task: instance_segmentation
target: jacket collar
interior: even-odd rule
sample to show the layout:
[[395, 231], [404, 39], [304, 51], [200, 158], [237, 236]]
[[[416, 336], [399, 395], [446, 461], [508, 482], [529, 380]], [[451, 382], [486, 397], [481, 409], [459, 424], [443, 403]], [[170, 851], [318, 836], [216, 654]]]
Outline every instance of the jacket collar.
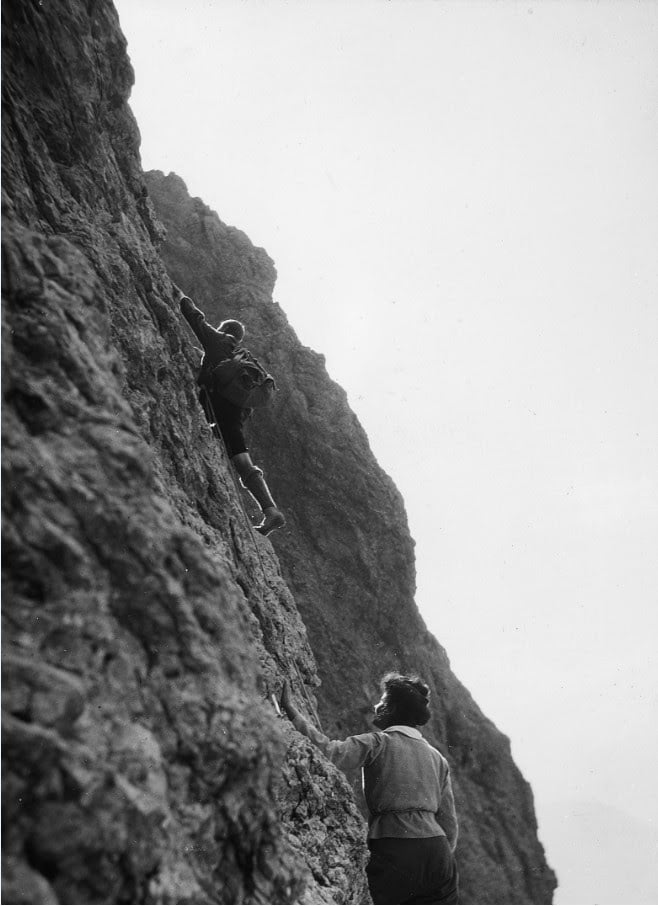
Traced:
[[415, 739], [422, 739], [423, 737], [417, 728], [404, 725], [394, 725], [387, 728], [383, 732], [389, 733], [394, 732], [398, 732]]

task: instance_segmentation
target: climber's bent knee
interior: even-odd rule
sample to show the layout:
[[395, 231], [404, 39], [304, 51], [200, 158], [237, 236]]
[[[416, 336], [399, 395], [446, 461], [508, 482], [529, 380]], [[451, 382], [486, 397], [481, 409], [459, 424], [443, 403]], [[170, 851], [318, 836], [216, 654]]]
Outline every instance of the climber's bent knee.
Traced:
[[244, 484], [256, 476], [263, 476], [262, 470], [255, 466], [248, 452], [246, 451], [235, 455], [230, 459]]
[[255, 466], [252, 466], [252, 468], [244, 471], [240, 471], [240, 477], [242, 481], [246, 486], [255, 478], [259, 478], [263, 476], [263, 470]]

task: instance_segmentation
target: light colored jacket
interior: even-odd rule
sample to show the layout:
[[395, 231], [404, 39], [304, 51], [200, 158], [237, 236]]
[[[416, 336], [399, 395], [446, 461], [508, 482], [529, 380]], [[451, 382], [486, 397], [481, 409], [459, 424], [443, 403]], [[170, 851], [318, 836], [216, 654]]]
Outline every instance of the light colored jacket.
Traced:
[[311, 739], [335, 765], [345, 771], [362, 768], [364, 794], [369, 812], [369, 838], [395, 837], [414, 838], [446, 836], [453, 852], [457, 843], [458, 825], [448, 762], [442, 755], [425, 740], [416, 728], [401, 725], [391, 726], [384, 731], [351, 736], [344, 740], [330, 740], [309, 723], [303, 716], [298, 714], [293, 721], [297, 729]]

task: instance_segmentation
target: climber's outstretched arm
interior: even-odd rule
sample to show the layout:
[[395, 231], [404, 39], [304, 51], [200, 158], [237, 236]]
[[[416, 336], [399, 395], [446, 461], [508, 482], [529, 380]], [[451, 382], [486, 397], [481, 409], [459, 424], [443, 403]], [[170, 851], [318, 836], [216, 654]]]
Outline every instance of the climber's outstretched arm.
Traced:
[[207, 323], [204, 313], [197, 307], [191, 299], [187, 296], [177, 287], [174, 287], [179, 295], [178, 299], [182, 313], [197, 337], [200, 341], [206, 351], [210, 342], [217, 336], [217, 330]]
[[310, 739], [335, 765], [345, 771], [357, 769], [370, 762], [379, 751], [382, 745], [381, 734], [377, 733], [369, 733], [351, 736], [344, 740], [331, 740], [315, 728], [296, 707], [292, 701], [290, 686], [286, 680], [282, 694], [281, 705], [288, 715], [295, 728]]

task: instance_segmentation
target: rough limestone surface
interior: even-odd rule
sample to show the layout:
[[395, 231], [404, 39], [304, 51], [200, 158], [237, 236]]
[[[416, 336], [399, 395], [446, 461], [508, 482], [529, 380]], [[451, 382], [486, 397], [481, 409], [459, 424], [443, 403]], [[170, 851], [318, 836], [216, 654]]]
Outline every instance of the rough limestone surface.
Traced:
[[359, 902], [363, 899], [364, 825], [345, 779], [276, 715], [270, 697], [288, 676], [303, 707], [319, 680], [306, 631], [270, 543], [251, 531], [223, 451], [212, 437], [197, 404], [193, 385], [196, 354], [182, 329], [170, 282], [156, 247], [161, 232], [146, 195], [138, 154], [139, 133], [126, 103], [133, 77], [115, 12], [110, 4], [73, 2], [3, 4], [3, 683], [3, 900], [14, 903], [126, 903]]
[[[413, 550], [401, 499], [391, 481], [380, 471], [342, 390], [329, 380], [321, 357], [300, 346], [272, 294], [276, 275], [269, 257], [187, 193], [181, 179], [141, 173], [138, 130], [127, 102], [134, 78], [116, 13], [110, 2], [7, 0], [2, 8], [2, 370], [3, 514], [2, 613], [3, 902], [16, 903], [366, 903], [364, 823], [349, 782], [274, 711], [271, 698], [289, 678], [300, 707], [334, 734], [366, 729], [376, 678], [385, 668], [415, 668], [429, 676], [438, 697], [431, 733], [453, 764], [462, 824], [460, 859], [465, 903], [549, 902], [555, 882], [537, 838], [531, 793], [512, 762], [508, 741], [488, 722], [452, 675], [444, 652], [426, 630], [415, 608]], [[196, 400], [194, 378], [198, 354], [173, 300], [172, 278], [215, 316], [228, 312], [243, 318], [281, 386], [272, 412], [253, 418], [253, 448], [288, 516], [288, 526], [272, 543], [253, 532], [225, 452], [210, 432]]]

